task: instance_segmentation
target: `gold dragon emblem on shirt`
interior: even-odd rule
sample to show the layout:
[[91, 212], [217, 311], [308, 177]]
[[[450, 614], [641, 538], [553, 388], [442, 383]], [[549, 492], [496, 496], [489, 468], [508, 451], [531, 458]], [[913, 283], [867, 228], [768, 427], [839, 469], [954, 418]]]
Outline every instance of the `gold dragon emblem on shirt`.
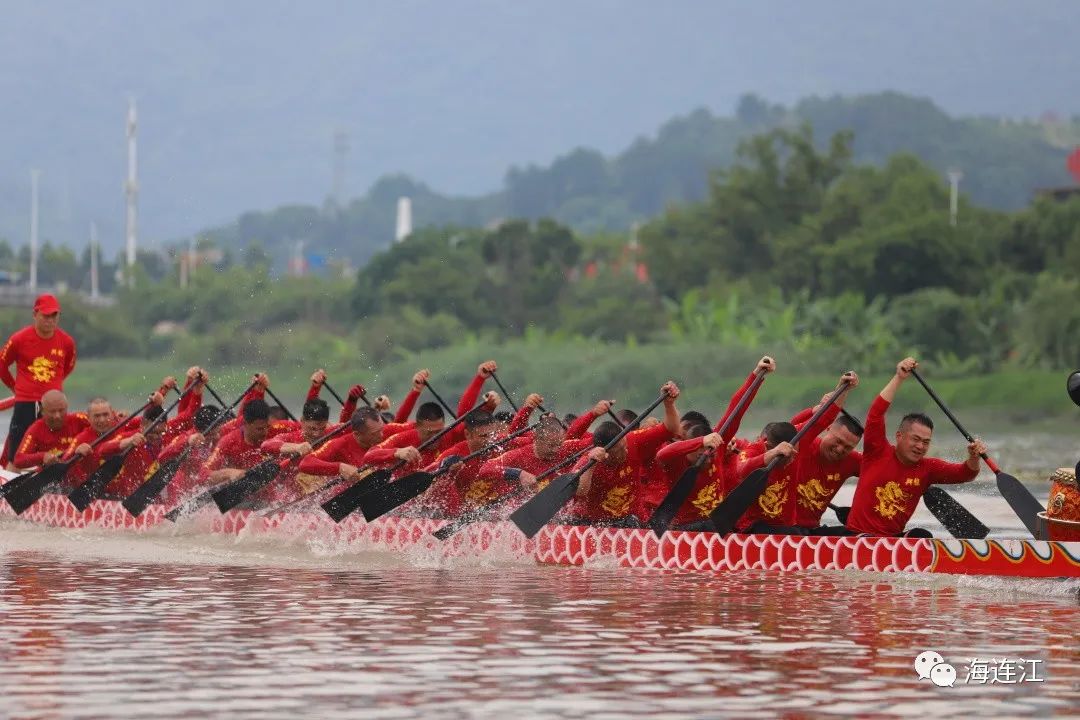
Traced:
[[769, 485], [759, 498], [759, 505], [764, 515], [770, 518], [778, 517], [781, 513], [786, 500], [783, 490], [783, 483], [774, 483]]
[[49, 382], [57, 375], [57, 363], [43, 356], [37, 356], [26, 368], [36, 382], [45, 383]]
[[703, 486], [691, 504], [699, 511], [701, 517], [707, 517], [719, 504], [723, 498], [721, 494], [717, 492], [717, 488], [714, 484], [710, 483]]
[[630, 486], [622, 485], [610, 489], [601, 505], [604, 510], [614, 516], [622, 516], [628, 513], [630, 506]]
[[876, 489], [875, 494], [878, 502], [874, 509], [883, 518], [890, 519], [902, 512], [911, 496], [903, 491], [899, 483], [895, 481], [891, 481]]
[[493, 482], [489, 480], [484, 480], [476, 479], [469, 487], [465, 495], [465, 499], [471, 503], [480, 504], [485, 504], [495, 499], [498, 496], [493, 491]]
[[798, 500], [798, 504], [802, 507], [814, 510], [824, 510], [828, 500], [829, 494], [822, 484], [820, 480], [813, 478], [798, 486], [797, 490]]

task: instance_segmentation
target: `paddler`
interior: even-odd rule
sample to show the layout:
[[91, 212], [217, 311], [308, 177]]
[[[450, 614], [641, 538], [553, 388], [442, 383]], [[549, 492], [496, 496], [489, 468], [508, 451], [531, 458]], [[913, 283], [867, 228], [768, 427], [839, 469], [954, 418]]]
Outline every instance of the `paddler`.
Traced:
[[44, 467], [57, 462], [72, 454], [84, 458], [91, 454], [92, 450], [89, 443], [77, 443], [76, 438], [90, 425], [85, 413], [68, 413], [68, 400], [62, 391], [53, 389], [45, 392], [41, 397], [41, 418], [36, 420], [26, 429], [21, 442], [14, 456], [13, 463], [16, 469], [23, 470], [39, 466]]
[[661, 387], [664, 397], [664, 420], [644, 429], [635, 430], [624, 437], [608, 452], [603, 448], [623, 430], [620, 426], [610, 421], [602, 423], [593, 434], [594, 447], [575, 467], [583, 467], [589, 459], [596, 461], [595, 465], [581, 475], [575, 499], [567, 509], [567, 515], [586, 524], [632, 527], [641, 525], [638, 517], [642, 477], [649, 461], [653, 459], [664, 443], [678, 436], [681, 426], [675, 402], [679, 395], [679, 387], [670, 380]]
[[[311, 492], [324, 484], [321, 480], [315, 483], [313, 478], [340, 477], [348, 481], [358, 481], [363, 475], [362, 467], [367, 464], [365, 455], [381, 441], [384, 422], [379, 412], [373, 408], [364, 407], [357, 410], [350, 419], [351, 431], [328, 442], [305, 456], [300, 463], [296, 480], [303, 495]], [[417, 459], [419, 452], [414, 455], [405, 452], [406, 459]]]
[[866, 417], [861, 472], [846, 525], [852, 533], [886, 536], [931, 537], [930, 532], [919, 527], [905, 532], [907, 522], [913, 514], [920, 499], [930, 484], [954, 484], [972, 481], [978, 474], [981, 453], [987, 452], [985, 444], [979, 438], [967, 445], [967, 460], [958, 464], [927, 456], [933, 434], [933, 421], [923, 413], [912, 413], [903, 417], [895, 434], [896, 446], [888, 442], [886, 435], [886, 413], [898, 389], [918, 365], [914, 358], [908, 357], [898, 363], [895, 375], [874, 400]]
[[[0, 464], [8, 467], [28, 428], [39, 418], [38, 405], [49, 390], [63, 391], [63, 382], [72, 372], [76, 363], [76, 346], [72, 337], [58, 327], [61, 308], [57, 299], [52, 294], [42, 294], [36, 298], [33, 308], [33, 320], [31, 324], [14, 333], [0, 349], [0, 380], [14, 392], [15, 403], [12, 408], [12, 417]], [[12, 364], [16, 366], [15, 376], [9, 371]]]
[[824, 512], [833, 498], [848, 478], [859, 476], [862, 459], [862, 454], [855, 450], [862, 437], [864, 430], [857, 421], [842, 413], [825, 432], [808, 446], [808, 452], [801, 458], [797, 478], [793, 488], [793, 497], [796, 514], [795, 525], [810, 535], [839, 535], [848, 534], [843, 526], [823, 526], [821, 520]]

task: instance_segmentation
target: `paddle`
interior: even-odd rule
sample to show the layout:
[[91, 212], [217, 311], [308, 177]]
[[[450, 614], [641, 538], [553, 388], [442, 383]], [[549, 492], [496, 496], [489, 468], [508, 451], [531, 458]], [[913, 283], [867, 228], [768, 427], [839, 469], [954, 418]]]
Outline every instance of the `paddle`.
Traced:
[[283, 404], [277, 397], [269, 387], [265, 387], [265, 392], [277, 405], [280, 408], [284, 411], [290, 421], [297, 422], [296, 418]]
[[[766, 466], [755, 471], [737, 485], [710, 515], [710, 519], [719, 534], [723, 535], [731, 532], [738, 521], [766, 489], [770, 473], [786, 459], [777, 454]], [[794, 447], [799, 441], [850, 386], [849, 382], [844, 380], [794, 436], [790, 443]]]
[[[996, 482], [999, 492], [1035, 539], [1044, 539], [1039, 523], [1039, 513], [1044, 512], [1045, 508], [1017, 478], [1001, 470], [986, 452], [979, 454], [991, 471], [996, 474]], [[923, 379], [914, 368], [911, 373], [969, 443], [974, 442], [974, 438], [960, 423], [940, 398]], [[986, 528], [982, 523], [978, 523], [979, 527]], [[956, 537], [971, 537], [965, 534]], [[978, 537], [985, 537], [985, 533]]]
[[934, 485], [929, 485], [925, 491], [922, 499], [926, 507], [950, 533], [954, 537], [960, 539], [982, 539], [986, 537], [990, 529], [980, 521], [941, 487]]
[[[324, 381], [323, 386], [344, 408], [347, 404], [335, 390]], [[368, 407], [372, 407], [372, 404], [365, 394], [361, 394], [359, 397]]]
[[[432, 473], [421, 471], [412, 473], [392, 483], [374, 489], [360, 499], [360, 508], [366, 520], [371, 522], [423, 493], [429, 489], [434, 480], [450, 471], [455, 466], [451, 465], [439, 469]], [[509, 441], [535, 429], [539, 422], [516, 431], [465, 456], [458, 461], [465, 463], [489, 453], [493, 450], [504, 446]]]
[[430, 393], [435, 397], [437, 401], [446, 411], [452, 418], [456, 419], [457, 417], [454, 411], [450, 407], [432, 387], [428, 381], [424, 380], [424, 384]]
[[829, 502], [828, 507], [833, 510], [838, 520], [841, 524], [846, 526], [847, 519], [850, 513], [851, 507], [837, 506]]
[[[166, 487], [192, 452], [192, 447], [188, 446], [182, 450], [180, 454], [162, 465], [130, 495], [122, 501], [122, 505], [135, 517], [139, 516]], [[227, 420], [231, 412], [255, 386], [258, 382], [254, 382], [231, 404], [227, 406], [207, 382], [203, 385], [222, 406], [221, 411], [202, 434], [206, 436], [215, 428]], [[165, 516], [172, 521], [179, 515], [178, 511], [183, 504]]]
[[[457, 532], [468, 525], [490, 518], [497, 509], [517, 498], [523, 497], [527, 490], [522, 487], [501, 497], [479, 508], [467, 512], [450, 522], [431, 534], [438, 539], [444, 541]], [[570, 456], [536, 476], [536, 482], [548, 477], [564, 467], [572, 464], [593, 448], [587, 447]]]
[[519, 410], [508, 391], [505, 388], [497, 376], [495, 372], [491, 372], [491, 376], [513, 409], [515, 413]]
[[[386, 484], [395, 472], [408, 464], [406, 460], [400, 460], [393, 465], [375, 472], [361, 479], [320, 506], [338, 524], [360, 506], [361, 498], [369, 492]], [[422, 451], [440, 440], [460, 424], [472, 413], [484, 406], [485, 401], [481, 400], [477, 405], [448, 425], [419, 446], [417, 450]]]
[[[702, 467], [712, 459], [717, 449], [705, 449], [695, 461], [679, 478], [666, 495], [650, 518], [648, 524], [658, 539], [662, 537], [692, 491]], [[742, 413], [765, 377], [765, 370], [758, 372], [750, 387], [741, 395], [735, 407], [717, 432], [721, 437], [720, 448], [724, 448], [729, 440], [726, 436], [732, 424]]]
[[[244, 475], [232, 482], [218, 487], [212, 491], [212, 496], [220, 511], [224, 513], [235, 507], [245, 499], [261, 490], [274, 480], [289, 465], [297, 460], [300, 456], [292, 455], [283, 459], [271, 458], [262, 462], [246, 471]], [[317, 448], [351, 428], [347, 422], [311, 441], [312, 450]]]
[[[66, 460], [55, 462], [34, 473], [30, 473], [17, 477], [4, 486], [12, 486], [7, 491], [4, 497], [16, 514], [20, 515], [40, 498], [49, 487], [63, 479], [71, 467], [83, 459], [83, 456], [73, 456]], [[93, 449], [113, 436], [129, 422], [132, 415], [137, 415], [143, 412], [153, 403], [149, 401], [132, 414], [120, 420], [104, 433], [90, 443], [90, 448]]]
[[[577, 491], [582, 474], [594, 466], [596, 461], [590, 459], [580, 470], [557, 477], [511, 514], [510, 518], [526, 537], [531, 538], [558, 513]], [[641, 414], [633, 421], [625, 426], [604, 448], [607, 452], [645, 419], [649, 413], [663, 402], [667, 396], [666, 390]]]
[[[93, 500], [99, 498], [105, 489], [121, 470], [126, 459], [136, 449], [134, 445], [108, 458], [82, 483], [71, 491], [68, 496], [69, 501], [81, 512], [87, 508]], [[143, 431], [144, 436], [161, 424], [167, 422], [169, 413], [173, 411], [186, 395], [196, 387], [193, 383]]]

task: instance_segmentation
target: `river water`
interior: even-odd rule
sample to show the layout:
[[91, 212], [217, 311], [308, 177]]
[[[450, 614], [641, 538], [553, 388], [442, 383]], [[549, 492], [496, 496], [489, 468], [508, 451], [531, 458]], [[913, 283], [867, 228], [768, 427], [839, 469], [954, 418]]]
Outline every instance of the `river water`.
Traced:
[[[142, 717], [440, 717], [898, 717], [1029, 717], [1080, 716], [1080, 581], [977, 579], [843, 573], [681, 574], [599, 567], [547, 567], [500, 552], [485, 558], [458, 558], [335, 547], [314, 536], [283, 544], [260, 538], [203, 536], [184, 528], [141, 536], [43, 528], [0, 519], [0, 717], [53, 718]], [[1072, 443], [1010, 437], [1000, 458], [1007, 467], [1029, 468], [1034, 478], [1065, 462]], [[1022, 533], [1019, 523], [986, 478], [951, 492], [1000, 536]], [[936, 651], [957, 672], [953, 687], [938, 687], [914, 670], [914, 660], [922, 651]], [[913, 522], [943, 532], [922, 509]], [[956, 442], [936, 449], [947, 458], [961, 449]], [[1046, 484], [1034, 484], [1035, 493], [1045, 499]]]

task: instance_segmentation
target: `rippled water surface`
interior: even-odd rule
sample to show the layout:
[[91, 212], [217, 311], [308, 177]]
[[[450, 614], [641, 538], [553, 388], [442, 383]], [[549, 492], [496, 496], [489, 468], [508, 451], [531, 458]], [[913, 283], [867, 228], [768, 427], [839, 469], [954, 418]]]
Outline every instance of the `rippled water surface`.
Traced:
[[[391, 553], [326, 554], [301, 543], [286, 547], [233, 538], [136, 536], [40, 529], [0, 522], [0, 714], [6, 717], [581, 717], [770, 717], [907, 715], [1004, 717], [1074, 715], [1080, 707], [1080, 612], [1075, 581], [956, 580], [842, 573], [697, 575], [596, 568], [540, 567], [526, 561], [444, 561]], [[965, 667], [974, 656], [1038, 659], [1040, 683], [965, 685]], [[933, 649], [958, 668], [956, 687], [939, 688], [917, 678], [912, 665], [916, 653]]]

